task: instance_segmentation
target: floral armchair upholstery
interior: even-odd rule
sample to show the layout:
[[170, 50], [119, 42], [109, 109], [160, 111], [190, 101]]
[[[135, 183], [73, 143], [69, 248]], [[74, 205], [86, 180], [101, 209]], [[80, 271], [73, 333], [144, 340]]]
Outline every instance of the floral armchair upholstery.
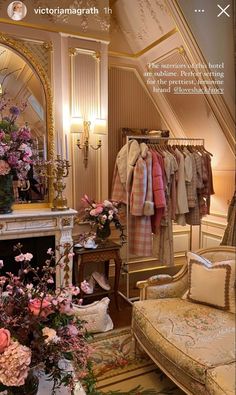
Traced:
[[[135, 339], [159, 367], [181, 388], [188, 394], [221, 395], [235, 395], [235, 314], [206, 305], [191, 302], [182, 298], [188, 287], [188, 263], [174, 276], [164, 275], [158, 275], [137, 283], [140, 290], [140, 301], [134, 303], [132, 321], [132, 328]], [[235, 260], [235, 248], [226, 246], [198, 250], [197, 253], [213, 262], [219, 262], [227, 260]]]

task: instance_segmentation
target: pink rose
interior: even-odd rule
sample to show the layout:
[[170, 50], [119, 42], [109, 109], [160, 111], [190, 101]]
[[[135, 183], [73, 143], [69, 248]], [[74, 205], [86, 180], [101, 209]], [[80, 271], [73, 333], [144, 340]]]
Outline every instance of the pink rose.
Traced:
[[[30, 306], [28, 306], [31, 313], [35, 316], [39, 316], [39, 315], [44, 318], [45, 318], [50, 314], [52, 313], [51, 307], [51, 303], [46, 299], [42, 300], [36, 298], [31, 300], [30, 299], [29, 305]], [[41, 309], [41, 313], [40, 311]]]
[[4, 352], [6, 348], [10, 345], [10, 340], [11, 336], [10, 332], [6, 329], [2, 328], [0, 328], [0, 354]]

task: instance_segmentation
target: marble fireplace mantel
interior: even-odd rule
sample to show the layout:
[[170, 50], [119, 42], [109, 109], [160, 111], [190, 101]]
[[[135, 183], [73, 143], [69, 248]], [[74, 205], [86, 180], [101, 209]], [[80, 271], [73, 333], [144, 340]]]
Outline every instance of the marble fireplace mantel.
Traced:
[[[48, 208], [41, 208], [43, 209], [21, 210], [16, 210], [9, 214], [0, 215], [0, 240], [21, 239], [23, 238], [47, 236], [55, 236], [55, 245], [58, 246], [58, 245], [62, 246], [66, 243], [73, 244], [72, 234], [73, 224], [73, 220], [77, 213], [77, 211], [72, 209], [61, 211], [52, 211]], [[56, 274], [56, 287], [65, 286], [72, 282], [72, 272], [73, 258], [71, 257], [69, 262], [63, 269], [58, 267]], [[58, 261], [59, 255], [59, 251], [56, 251], [56, 258]], [[63, 247], [61, 247], [61, 251], [63, 254]]]

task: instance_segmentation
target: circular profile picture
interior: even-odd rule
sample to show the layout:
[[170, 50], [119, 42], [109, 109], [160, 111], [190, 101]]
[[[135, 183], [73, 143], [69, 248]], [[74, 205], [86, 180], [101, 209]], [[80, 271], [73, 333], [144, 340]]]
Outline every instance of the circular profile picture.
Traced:
[[27, 8], [25, 4], [20, 1], [12, 1], [8, 6], [7, 11], [8, 15], [11, 19], [15, 21], [19, 21], [23, 19], [26, 16], [27, 12]]

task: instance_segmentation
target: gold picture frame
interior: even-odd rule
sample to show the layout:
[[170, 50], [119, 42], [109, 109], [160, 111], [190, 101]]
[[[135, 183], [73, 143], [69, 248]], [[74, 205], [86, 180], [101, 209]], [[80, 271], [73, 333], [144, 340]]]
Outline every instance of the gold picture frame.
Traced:
[[[53, 107], [53, 100], [51, 87], [51, 83], [47, 74], [45, 70], [37, 59], [33, 52], [26, 47], [20, 39], [19, 41], [5, 34], [0, 33], [0, 44], [6, 47], [11, 49], [24, 59], [35, 72], [39, 78], [42, 84], [45, 95], [46, 103], [46, 121], [47, 143], [47, 160], [51, 162], [54, 158], [54, 130]], [[52, 202], [53, 198], [53, 191], [52, 178], [49, 178], [48, 184], [49, 188], [48, 198], [48, 202], [34, 203], [18, 204], [14, 204], [13, 209], [15, 210], [33, 208], [51, 207]]]

